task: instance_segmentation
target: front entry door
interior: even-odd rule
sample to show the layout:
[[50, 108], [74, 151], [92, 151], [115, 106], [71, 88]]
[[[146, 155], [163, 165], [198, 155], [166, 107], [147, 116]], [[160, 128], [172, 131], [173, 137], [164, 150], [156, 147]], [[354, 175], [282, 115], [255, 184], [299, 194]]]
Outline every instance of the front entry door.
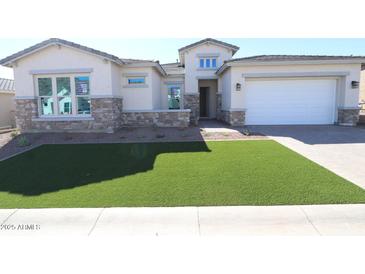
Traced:
[[208, 117], [208, 108], [207, 104], [208, 100], [208, 96], [209, 88], [207, 87], [200, 87], [200, 117]]

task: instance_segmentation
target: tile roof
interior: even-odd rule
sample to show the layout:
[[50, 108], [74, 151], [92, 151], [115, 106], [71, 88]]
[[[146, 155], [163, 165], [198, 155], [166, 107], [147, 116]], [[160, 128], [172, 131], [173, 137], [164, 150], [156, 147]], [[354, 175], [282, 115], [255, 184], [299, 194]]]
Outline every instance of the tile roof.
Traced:
[[225, 42], [210, 38], [206, 38], [206, 39], [201, 40], [197, 42], [193, 43], [183, 47], [178, 50], [179, 52], [196, 46], [200, 44], [207, 43], [205, 42], [210, 42], [221, 45], [225, 47], [231, 48], [235, 52], [239, 50], [239, 47]]
[[15, 91], [14, 84], [14, 80], [8, 79], [0, 78], [0, 91], [14, 92]]
[[243, 61], [255, 61], [260, 62], [281, 61], [298, 61], [319, 60], [343, 60], [360, 59], [364, 59], [365, 57], [365, 56], [339, 56], [317, 55], [259, 55], [257, 56], [253, 56], [240, 58], [230, 59], [232, 60], [227, 60], [226, 63], [229, 63]]

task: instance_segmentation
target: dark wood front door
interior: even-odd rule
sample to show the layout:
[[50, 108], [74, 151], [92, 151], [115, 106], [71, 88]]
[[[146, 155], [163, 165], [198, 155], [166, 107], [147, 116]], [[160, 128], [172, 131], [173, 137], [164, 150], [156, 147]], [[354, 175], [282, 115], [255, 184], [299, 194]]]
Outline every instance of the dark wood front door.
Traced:
[[208, 96], [209, 88], [207, 87], [200, 87], [200, 117], [208, 117], [208, 106], [207, 108]]

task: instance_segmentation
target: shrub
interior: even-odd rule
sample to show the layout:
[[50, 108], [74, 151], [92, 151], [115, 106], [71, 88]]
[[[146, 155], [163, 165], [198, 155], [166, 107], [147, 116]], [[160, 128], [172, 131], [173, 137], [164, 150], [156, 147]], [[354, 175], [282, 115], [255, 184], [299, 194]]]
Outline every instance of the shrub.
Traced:
[[17, 145], [20, 147], [29, 146], [30, 144], [29, 140], [24, 136], [19, 136], [21, 137], [17, 138]]
[[11, 138], [15, 138], [18, 134], [18, 132], [17, 131], [13, 131], [12, 133], [11, 131]]

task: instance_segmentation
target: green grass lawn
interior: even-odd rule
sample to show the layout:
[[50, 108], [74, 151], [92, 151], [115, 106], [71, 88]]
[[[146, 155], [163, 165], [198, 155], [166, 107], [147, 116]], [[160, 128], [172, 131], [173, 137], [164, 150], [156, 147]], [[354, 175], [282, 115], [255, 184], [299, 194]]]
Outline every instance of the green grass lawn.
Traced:
[[353, 184], [273, 141], [267, 141], [248, 141], [134, 144], [52, 145], [45, 145], [0, 163], [0, 208], [76, 207], [150, 206], [241, 205], [317, 204], [330, 203], [365, 203], [365, 191]]

